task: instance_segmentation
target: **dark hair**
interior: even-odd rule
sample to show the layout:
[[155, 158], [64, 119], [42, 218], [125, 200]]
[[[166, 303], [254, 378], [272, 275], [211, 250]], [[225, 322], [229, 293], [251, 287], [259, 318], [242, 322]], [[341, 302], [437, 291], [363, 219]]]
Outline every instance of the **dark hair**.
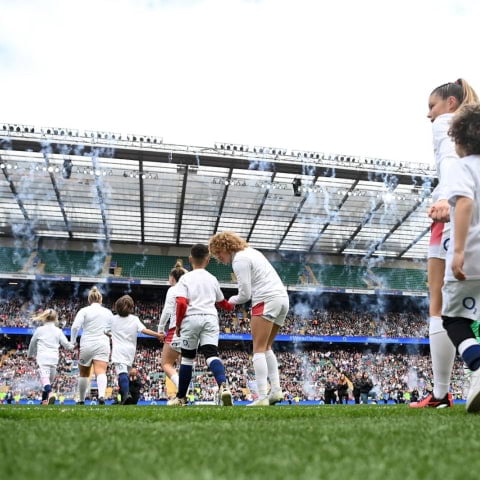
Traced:
[[456, 115], [454, 116], [448, 133], [452, 139], [457, 145], [461, 146], [464, 151], [465, 155], [480, 155], [480, 104], [472, 104], [470, 105], [466, 105], [460, 109]]
[[476, 93], [473, 89], [465, 80], [460, 78], [453, 82], [449, 82], [439, 86], [434, 89], [431, 93], [431, 95], [436, 95], [444, 100], [452, 96], [457, 99], [459, 107], [465, 104], [477, 103], [479, 101], [478, 97]]
[[183, 268], [183, 265], [181, 261], [177, 261], [174, 268], [171, 270], [169, 275], [174, 278], [177, 283], [180, 278], [180, 277], [186, 273], [187, 273], [187, 270]]
[[191, 251], [191, 256], [195, 261], [200, 262], [204, 261], [209, 255], [209, 250], [207, 245], [203, 244], [196, 244], [192, 246]]
[[134, 311], [134, 302], [132, 298], [128, 295], [125, 295], [121, 297], [115, 302], [115, 309], [118, 315], [122, 317], [126, 317]]

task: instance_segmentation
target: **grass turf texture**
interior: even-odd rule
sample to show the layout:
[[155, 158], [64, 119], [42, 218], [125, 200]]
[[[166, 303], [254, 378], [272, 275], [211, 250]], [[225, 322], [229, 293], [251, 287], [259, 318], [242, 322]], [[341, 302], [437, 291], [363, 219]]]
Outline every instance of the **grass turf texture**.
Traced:
[[71, 479], [91, 480], [158, 479], [205, 480], [358, 478], [369, 479], [478, 479], [480, 443], [480, 416], [466, 414], [464, 406], [444, 409], [411, 409], [404, 405], [386, 405], [280, 406], [263, 408], [199, 406], [186, 407], [86, 406], [47, 406], [1, 405], [0, 410], [0, 461], [2, 477], [29, 480], [52, 478], [56, 480]]

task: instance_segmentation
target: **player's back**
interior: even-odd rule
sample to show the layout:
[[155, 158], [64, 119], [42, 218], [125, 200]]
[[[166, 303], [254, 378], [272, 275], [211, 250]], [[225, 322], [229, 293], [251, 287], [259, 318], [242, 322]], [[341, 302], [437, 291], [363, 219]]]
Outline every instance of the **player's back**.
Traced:
[[183, 275], [178, 283], [177, 296], [179, 296], [187, 298], [188, 304], [186, 315], [199, 315], [204, 314], [217, 315], [217, 310], [215, 306], [216, 302], [223, 300], [223, 296], [218, 281], [214, 276], [204, 269], [195, 269]]
[[83, 308], [78, 312], [73, 324], [72, 327], [79, 327], [83, 329], [82, 336], [82, 343], [94, 341], [99, 340], [97, 339], [105, 340], [106, 337], [105, 332], [110, 330], [111, 324], [111, 320], [113, 316], [112, 312], [98, 303], [93, 303], [90, 305]]

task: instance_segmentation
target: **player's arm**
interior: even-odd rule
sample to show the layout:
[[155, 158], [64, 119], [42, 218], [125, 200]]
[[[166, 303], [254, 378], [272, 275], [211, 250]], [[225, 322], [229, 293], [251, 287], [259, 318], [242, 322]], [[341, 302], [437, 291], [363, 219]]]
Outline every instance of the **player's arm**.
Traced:
[[157, 330], [160, 334], [165, 332], [166, 325], [171, 316], [172, 312], [175, 307], [175, 298], [170, 294], [171, 290], [169, 290], [166, 297], [164, 307], [161, 314]]
[[75, 345], [77, 340], [77, 336], [79, 331], [83, 325], [84, 321], [85, 314], [84, 313], [84, 309], [81, 309], [76, 315], [71, 328], [70, 341], [71, 343]]
[[466, 276], [463, 269], [464, 263], [464, 251], [469, 228], [473, 212], [473, 201], [471, 198], [463, 196], [458, 196], [456, 200], [455, 209], [455, 218], [454, 245], [452, 263], [452, 270], [454, 275], [457, 280], [465, 280]]
[[35, 332], [30, 341], [27, 354], [28, 357], [35, 357], [37, 353], [37, 343], [38, 337], [36, 332]]
[[232, 266], [237, 279], [238, 287], [238, 294], [230, 298], [229, 302], [235, 305], [239, 304], [243, 304], [247, 302], [251, 299], [251, 272], [250, 263], [247, 259], [243, 259], [235, 262]]
[[165, 334], [160, 332], [156, 332], [150, 329], [146, 328], [142, 330], [141, 329], [141, 333], [154, 337], [156, 337], [158, 340], [163, 341], [165, 336]]
[[231, 303], [225, 299], [222, 300], [215, 303], [217, 304], [215, 304], [217, 307], [230, 312], [234, 310], [235, 306], [233, 303]]
[[74, 344], [69, 342], [67, 338], [63, 332], [61, 332], [60, 339], [60, 343], [62, 347], [66, 349], [71, 351], [74, 350], [75, 346]]

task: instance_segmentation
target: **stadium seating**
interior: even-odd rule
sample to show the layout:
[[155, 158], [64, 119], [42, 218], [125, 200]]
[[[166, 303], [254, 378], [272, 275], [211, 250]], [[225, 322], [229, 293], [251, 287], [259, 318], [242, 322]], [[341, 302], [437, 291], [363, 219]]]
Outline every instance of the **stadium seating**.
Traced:
[[[104, 253], [54, 250], [40, 250], [35, 256], [35, 260], [41, 262], [33, 269], [32, 253], [25, 249], [2, 247], [0, 251], [0, 272], [36, 271], [34, 273], [102, 276], [109, 273], [117, 277], [167, 280], [169, 273], [179, 258], [178, 256], [133, 254], [129, 253], [113, 253], [108, 256]], [[369, 288], [397, 290], [423, 291], [427, 290], [425, 269], [376, 267], [370, 268], [356, 265], [306, 264], [288, 261], [272, 261], [272, 265], [276, 269], [285, 285], [316, 285], [337, 288]], [[220, 264], [213, 258], [207, 268], [222, 283], [236, 283], [231, 266]], [[187, 257], [181, 258], [186, 268], [190, 269]], [[116, 265], [109, 269], [109, 265]]]
[[44, 263], [44, 273], [49, 274], [89, 275], [98, 276], [102, 271], [105, 254], [101, 253], [74, 251], [50, 250], [39, 250], [38, 254], [43, 265]]
[[19, 272], [23, 267], [30, 255], [30, 251], [26, 249], [22, 248], [16, 249], [18, 248], [0, 247], [0, 259], [1, 271], [6, 273], [11, 272]]

